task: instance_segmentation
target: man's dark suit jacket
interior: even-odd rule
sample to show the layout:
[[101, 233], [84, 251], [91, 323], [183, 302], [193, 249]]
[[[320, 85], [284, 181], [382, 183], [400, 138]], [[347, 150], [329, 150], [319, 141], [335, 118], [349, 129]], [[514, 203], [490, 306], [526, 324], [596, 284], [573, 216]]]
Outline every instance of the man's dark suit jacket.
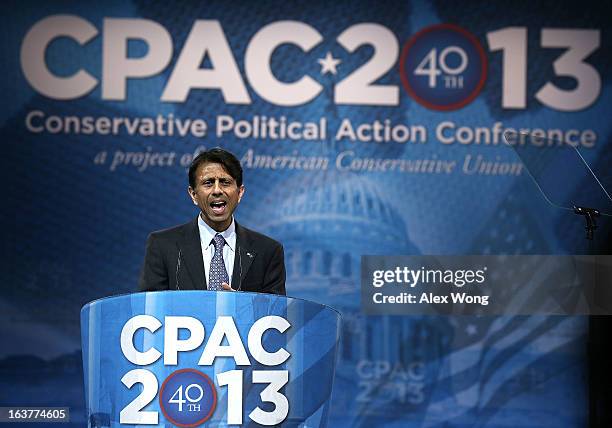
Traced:
[[[192, 222], [172, 228], [151, 233], [147, 241], [145, 259], [139, 283], [139, 291], [180, 290], [203, 290], [207, 289], [197, 216]], [[236, 248], [231, 287], [236, 290], [285, 295], [285, 277], [284, 252], [281, 244], [266, 236], [243, 227], [236, 223]]]

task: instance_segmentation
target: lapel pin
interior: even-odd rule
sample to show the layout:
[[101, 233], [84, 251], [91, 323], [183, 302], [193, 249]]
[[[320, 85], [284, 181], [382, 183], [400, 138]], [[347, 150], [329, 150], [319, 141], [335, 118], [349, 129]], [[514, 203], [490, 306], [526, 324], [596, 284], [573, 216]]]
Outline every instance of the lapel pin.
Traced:
[[252, 254], [249, 252], [246, 253], [248, 257], [253, 258], [254, 257], [253, 254]]

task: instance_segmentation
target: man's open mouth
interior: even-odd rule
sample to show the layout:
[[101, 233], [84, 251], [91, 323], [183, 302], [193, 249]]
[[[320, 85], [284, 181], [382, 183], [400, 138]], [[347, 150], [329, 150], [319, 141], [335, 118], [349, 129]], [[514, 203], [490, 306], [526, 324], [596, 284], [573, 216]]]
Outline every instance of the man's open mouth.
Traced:
[[226, 208], [227, 203], [224, 201], [216, 201], [210, 203], [210, 206], [213, 212], [213, 213], [218, 215], [223, 214]]

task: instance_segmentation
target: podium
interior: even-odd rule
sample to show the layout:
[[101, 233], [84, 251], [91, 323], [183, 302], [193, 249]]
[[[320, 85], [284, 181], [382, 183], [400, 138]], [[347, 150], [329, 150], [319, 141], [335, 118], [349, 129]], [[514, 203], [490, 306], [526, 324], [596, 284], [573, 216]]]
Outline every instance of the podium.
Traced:
[[86, 407], [89, 427], [128, 427], [132, 426], [193, 427], [253, 426], [322, 427], [327, 425], [340, 331], [340, 314], [329, 307], [300, 299], [259, 293], [200, 291], [165, 291], [130, 294], [96, 300], [84, 306], [81, 311], [81, 325]]

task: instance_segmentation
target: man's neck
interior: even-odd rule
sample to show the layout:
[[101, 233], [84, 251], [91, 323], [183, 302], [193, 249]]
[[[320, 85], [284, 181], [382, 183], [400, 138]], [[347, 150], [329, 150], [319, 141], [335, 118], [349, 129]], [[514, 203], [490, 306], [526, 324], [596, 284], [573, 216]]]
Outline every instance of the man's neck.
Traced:
[[222, 233], [229, 229], [234, 221], [233, 214], [232, 216], [229, 220], [229, 223], [220, 225], [217, 223], [210, 224], [204, 216], [203, 216], [200, 212], [199, 217], [202, 221], [205, 224], [215, 232], [218, 233]]

